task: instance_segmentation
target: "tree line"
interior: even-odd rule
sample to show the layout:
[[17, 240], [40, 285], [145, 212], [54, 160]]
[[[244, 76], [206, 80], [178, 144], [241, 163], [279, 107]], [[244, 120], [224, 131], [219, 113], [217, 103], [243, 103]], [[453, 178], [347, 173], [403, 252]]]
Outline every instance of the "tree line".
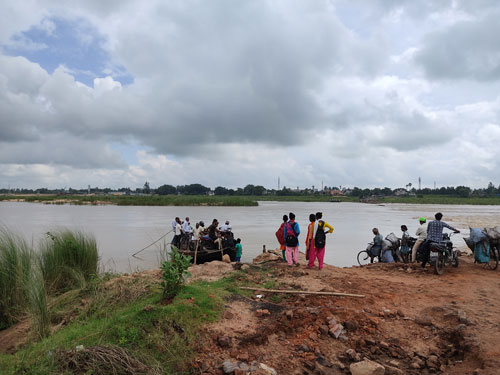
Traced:
[[249, 184], [242, 188], [235, 189], [218, 186], [212, 190], [211, 188], [198, 183], [185, 185], [176, 185], [164, 184], [155, 189], [151, 188], [148, 181], [140, 188], [132, 189], [127, 187], [116, 189], [95, 187], [86, 189], [50, 189], [46, 188], [32, 189], [17, 188], [15, 189], [0, 189], [0, 194], [72, 194], [74, 195], [92, 193], [90, 194], [107, 194], [112, 193], [135, 194], [179, 195], [203, 195], [210, 194], [217, 195], [240, 196], [244, 195], [253, 196], [269, 195], [288, 196], [313, 195], [329, 195], [333, 192], [344, 195], [357, 197], [407, 195], [415, 195], [419, 196], [430, 195], [442, 195], [462, 197], [491, 197], [500, 195], [500, 186], [496, 187], [491, 181], [486, 188], [481, 188], [473, 189], [466, 186], [446, 187], [442, 187], [435, 189], [425, 188], [421, 189], [411, 188], [411, 184], [406, 185], [406, 188], [402, 188], [392, 189], [388, 187], [371, 189], [355, 187], [353, 188], [325, 187], [322, 189], [307, 188], [303, 189], [292, 189], [285, 186], [281, 190], [273, 189], [267, 189], [261, 185], [257, 185]]

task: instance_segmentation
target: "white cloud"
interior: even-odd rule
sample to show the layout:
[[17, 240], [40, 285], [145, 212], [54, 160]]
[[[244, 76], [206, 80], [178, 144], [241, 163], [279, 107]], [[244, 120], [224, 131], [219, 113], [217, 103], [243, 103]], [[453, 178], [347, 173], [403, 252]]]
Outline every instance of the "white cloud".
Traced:
[[[300, 2], [278, 1], [131, 1], [29, 2], [3, 4], [8, 21], [0, 26], [0, 43], [5, 46], [24, 30], [37, 26], [49, 35], [55, 31], [54, 17], [83, 20], [103, 36], [102, 47], [110, 57], [104, 72], [87, 72], [93, 79], [93, 88], [75, 80], [74, 76], [84, 73], [62, 62], [52, 74], [26, 58], [0, 55], [0, 181], [34, 188], [45, 184], [119, 186], [141, 186], [146, 179], [154, 185], [200, 182], [213, 187], [220, 185], [235, 187], [250, 183], [275, 186], [278, 174], [286, 186], [334, 185], [401, 186], [421, 175], [427, 182], [439, 178], [450, 184], [477, 184], [494, 179], [500, 172], [496, 142], [499, 119], [496, 85], [489, 80], [498, 78], [498, 44], [496, 40], [498, 4], [483, 0], [473, 7], [462, 1], [427, 2], [373, 1], [355, 3], [343, 1]], [[137, 163], [130, 164], [111, 144], [137, 144]], [[120, 84], [121, 65], [135, 78], [131, 84]], [[97, 35], [80, 33], [83, 39]]]

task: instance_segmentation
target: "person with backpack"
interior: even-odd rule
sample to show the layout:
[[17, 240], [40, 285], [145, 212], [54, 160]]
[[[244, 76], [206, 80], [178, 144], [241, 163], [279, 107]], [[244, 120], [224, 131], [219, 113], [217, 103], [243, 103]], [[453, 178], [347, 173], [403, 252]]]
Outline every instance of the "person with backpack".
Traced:
[[286, 249], [285, 238], [284, 233], [285, 227], [288, 221], [288, 217], [285, 213], [285, 215], [283, 215], [283, 221], [278, 229], [275, 234], [280, 245], [280, 249], [282, 252], [283, 261], [287, 262], [286, 261]]
[[310, 222], [308, 226], [308, 229], [305, 243], [306, 247], [305, 257], [307, 261], [308, 259], [309, 261], [310, 247], [314, 245], [313, 241], [314, 239], [314, 229], [316, 218], [315, 214], [310, 214], [309, 217]]
[[298, 260], [299, 250], [299, 241], [298, 237], [300, 234], [300, 229], [298, 223], [295, 222], [295, 214], [290, 212], [289, 216], [289, 220], [284, 227], [284, 234], [286, 249], [286, 259], [289, 266], [295, 265], [299, 266]]
[[[311, 247], [310, 246], [308, 268], [312, 269], [314, 266], [316, 258], [318, 259], [318, 266], [319, 270], [322, 270], [326, 244], [326, 234], [333, 232], [334, 228], [322, 219], [322, 212], [317, 212], [315, 216], [317, 223], [314, 227], [314, 240]], [[325, 227], [329, 229], [325, 231]]]

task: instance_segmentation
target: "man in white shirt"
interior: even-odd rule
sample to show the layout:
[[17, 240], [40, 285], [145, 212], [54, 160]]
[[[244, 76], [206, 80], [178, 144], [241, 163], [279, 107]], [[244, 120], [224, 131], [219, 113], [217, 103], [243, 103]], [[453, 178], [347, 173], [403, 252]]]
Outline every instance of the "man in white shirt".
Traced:
[[187, 216], [183, 224], [182, 225], [182, 230], [185, 234], [189, 234], [188, 235], [192, 233], [192, 229], [190, 224], [190, 220]]
[[220, 227], [220, 229], [223, 233], [224, 232], [232, 231], [232, 226], [230, 224], [229, 220], [226, 220], [225, 224]]
[[[182, 228], [180, 218], [178, 217], [176, 217], [174, 222], [172, 224], [173, 229], [174, 233], [174, 238], [173, 236], [172, 244], [177, 247], [179, 246], [179, 242]], [[175, 226], [174, 224], [175, 222]]]
[[412, 262], [416, 262], [416, 257], [417, 251], [421, 244], [426, 240], [427, 236], [427, 229], [426, 218], [422, 216], [419, 220], [420, 225], [417, 229], [416, 232], [417, 240], [414, 245], [412, 251], [412, 255], [411, 260]]

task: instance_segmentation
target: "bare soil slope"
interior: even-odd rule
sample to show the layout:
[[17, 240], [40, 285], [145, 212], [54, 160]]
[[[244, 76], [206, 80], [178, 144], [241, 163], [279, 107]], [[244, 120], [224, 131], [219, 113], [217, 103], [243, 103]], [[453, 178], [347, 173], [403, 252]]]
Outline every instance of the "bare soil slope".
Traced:
[[[425, 269], [415, 266], [409, 267], [398, 264], [381, 264], [343, 269], [326, 265], [322, 271], [290, 266], [266, 254], [263, 263], [252, 266], [246, 271], [249, 279], [255, 282], [275, 288], [319, 291], [324, 290], [363, 294], [366, 298], [354, 298], [307, 295], [275, 295], [265, 292], [255, 292], [254, 298], [238, 297], [228, 301], [223, 321], [207, 327], [205, 349], [195, 365], [202, 374], [223, 374], [222, 364], [230, 360], [235, 366], [242, 362], [251, 366], [252, 361], [262, 363], [275, 369], [278, 374], [350, 374], [349, 365], [367, 358], [384, 365], [386, 374], [500, 374], [500, 271], [492, 271], [473, 263], [471, 258], [462, 256], [459, 268], [446, 268], [443, 275], [436, 277], [429, 268]], [[305, 264], [302, 253], [300, 263]]]

